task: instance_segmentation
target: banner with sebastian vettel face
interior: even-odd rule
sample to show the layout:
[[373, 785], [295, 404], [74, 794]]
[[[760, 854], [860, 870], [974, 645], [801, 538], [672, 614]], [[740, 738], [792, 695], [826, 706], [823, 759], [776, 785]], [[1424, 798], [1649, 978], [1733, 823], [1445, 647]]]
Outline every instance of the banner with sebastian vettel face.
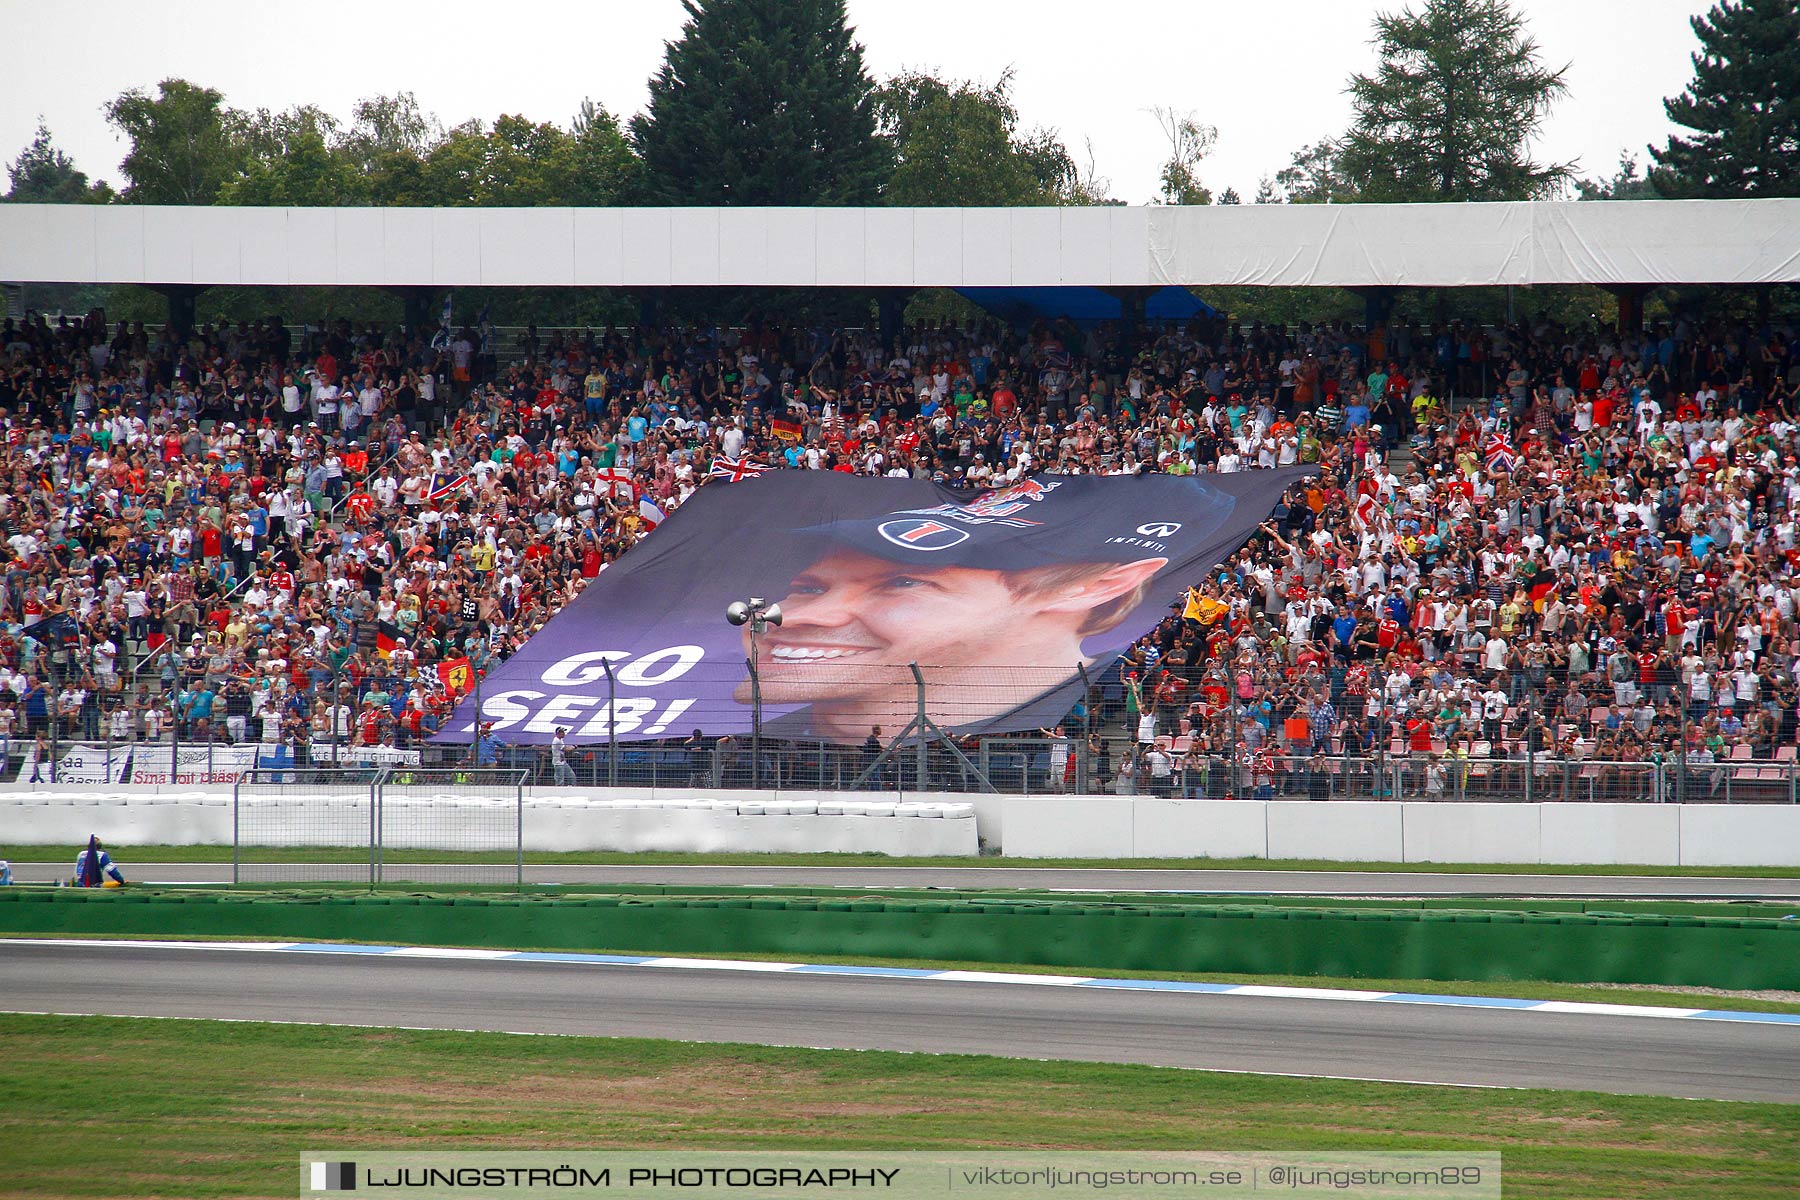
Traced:
[[[699, 491], [646, 540], [608, 568], [480, 687], [481, 720], [505, 743], [542, 743], [562, 729], [571, 743], [748, 734], [759, 697], [765, 736], [851, 743], [896, 734], [916, 711], [919, 690], [909, 664], [919, 665], [929, 717], [958, 735], [1036, 729], [1061, 721], [1080, 695], [1080, 668], [1097, 674], [1167, 613], [1171, 601], [1245, 542], [1301, 471], [1259, 471], [1207, 476], [1040, 476], [999, 491], [971, 492], [915, 481], [785, 469]], [[780, 607], [781, 623], [732, 625], [727, 606], [755, 600]], [[476, 696], [460, 704], [442, 739], [466, 742], [474, 733]]]

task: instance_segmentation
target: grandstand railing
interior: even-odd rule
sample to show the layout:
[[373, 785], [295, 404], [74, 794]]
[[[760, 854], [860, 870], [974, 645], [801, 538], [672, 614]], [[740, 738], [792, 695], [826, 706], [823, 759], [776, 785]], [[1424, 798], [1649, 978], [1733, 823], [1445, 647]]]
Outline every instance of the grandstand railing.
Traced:
[[[859, 789], [893, 794], [982, 791], [985, 778], [996, 792], [1015, 795], [1165, 795], [1173, 798], [1548, 802], [1800, 804], [1800, 765], [1794, 757], [1705, 760], [1604, 759], [1528, 753], [1468, 755], [1430, 751], [1311, 755], [1294, 753], [1228, 755], [1184, 747], [1181, 736], [1142, 746], [1111, 738], [1097, 755], [1079, 739], [998, 736], [962, 740], [960, 759], [945, 746], [927, 743], [923, 777], [910, 744], [862, 780], [875, 754], [862, 745], [763, 739], [754, 770], [750, 738], [710, 739], [699, 747], [680, 742], [624, 742], [613, 759], [606, 744], [570, 747], [567, 759], [575, 788], [617, 787], [648, 793], [710, 791], [835, 792]], [[490, 763], [476, 764], [468, 745], [423, 743], [365, 746], [355, 742], [233, 742], [215, 732], [205, 740], [63, 742], [59, 779], [14, 738], [9, 748], [20, 760], [12, 780], [18, 785], [53, 783], [203, 787], [250, 781], [300, 783], [388, 773], [392, 784], [411, 773], [421, 780], [450, 780], [458, 772], [501, 771], [516, 775], [524, 786], [552, 788], [559, 783], [546, 746], [501, 746]]]
[[[364, 699], [421, 687], [434, 670], [427, 664], [406, 680], [372, 656], [358, 676], [315, 670], [311, 682], [250, 715], [219, 698], [205, 723], [175, 712], [178, 695], [192, 680], [180, 662], [166, 686], [159, 671], [110, 691], [91, 691], [76, 711], [21, 721], [0, 749], [15, 764], [8, 778], [18, 783], [220, 785], [256, 769], [489, 767], [521, 771], [533, 785], [619, 786], [639, 789], [928, 792], [993, 790], [1013, 794], [1245, 794], [1255, 744], [1281, 759], [1287, 795], [1316, 745], [1309, 718], [1268, 716], [1259, 691], [1230, 704], [1212, 679], [1198, 693], [1177, 686], [1159, 709], [1154, 743], [1138, 746], [1136, 710], [1116, 666], [1097, 673], [1061, 726], [1061, 733], [956, 738], [959, 753], [942, 742], [900, 745], [871, 772], [879, 747], [781, 736], [766, 723], [760, 738], [744, 732], [725, 737], [611, 742], [589, 722], [567, 753], [568, 772], [555, 771], [548, 746], [436, 743], [429, 722], [411, 734], [390, 706], [365, 745]], [[1702, 800], [1723, 803], [1800, 803], [1800, 770], [1787, 711], [1772, 702], [1738, 704], [1742, 735], [1734, 717], [1686, 716], [1689, 752], [1725, 733], [1719, 761], [1694, 761], [1683, 771], [1674, 762], [1681, 731], [1673, 718], [1656, 720], [1645, 738], [1633, 741], [1609, 683], [1582, 680], [1587, 709], [1561, 705], [1568, 681], [1555, 676], [1515, 688], [1504, 716], [1492, 723], [1467, 716], [1440, 722], [1438, 737], [1399, 716], [1378, 673], [1367, 696], [1336, 696], [1336, 720], [1315, 740], [1326, 759], [1340, 763], [1316, 788], [1326, 797], [1600, 801]], [[952, 728], [969, 711], [1002, 712], [1020, 696], [1044, 695], [1079, 669], [1009, 667], [975, 672], [980, 681], [931, 693], [932, 717]], [[881, 726], [892, 739], [907, 717], [902, 679], [863, 689], [852, 728]], [[93, 650], [84, 642], [40, 654], [29, 670], [57, 687], [93, 671]], [[157, 718], [148, 736], [141, 712], [129, 722], [113, 720], [114, 710], [140, 690]], [[720, 702], [719, 712], [692, 712], [695, 726], [744, 718], [741, 704]], [[723, 695], [726, 682], [714, 678], [703, 691]], [[1539, 710], [1551, 716], [1541, 727], [1529, 719]]]

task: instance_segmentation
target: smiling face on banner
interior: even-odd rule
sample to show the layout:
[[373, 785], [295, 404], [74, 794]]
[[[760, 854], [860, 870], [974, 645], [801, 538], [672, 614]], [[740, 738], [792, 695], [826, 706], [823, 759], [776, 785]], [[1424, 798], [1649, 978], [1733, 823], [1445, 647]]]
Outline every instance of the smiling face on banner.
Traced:
[[[1069, 664], [1054, 671], [1059, 678], [1085, 659], [1081, 648], [1084, 635], [1099, 632], [1096, 613], [1129, 611], [1117, 601], [1135, 596], [1167, 561], [1158, 557], [1122, 564], [1006, 572], [963, 567], [914, 567], [847, 550], [834, 550], [795, 577], [781, 602], [785, 623], [756, 639], [757, 664], [764, 703], [810, 703], [809, 734], [834, 739], [863, 735], [871, 726], [907, 719], [917, 708], [910, 663], [919, 663], [926, 678], [927, 714], [942, 725], [963, 726], [998, 716], [1043, 690], [1038, 673], [1045, 664]], [[751, 699], [748, 679], [733, 694], [742, 703]]]
[[[1213, 477], [1041, 477], [998, 492], [970, 493], [910, 480], [868, 479], [827, 472], [777, 471], [748, 481], [703, 488], [656, 533], [607, 570], [523, 648], [482, 682], [482, 714], [507, 741], [547, 742], [561, 725], [575, 742], [745, 733], [751, 726], [751, 630], [726, 624], [724, 608], [754, 595], [780, 603], [784, 622], [754, 636], [755, 665], [768, 735], [860, 742], [878, 725], [891, 733], [917, 711], [913, 662], [924, 676], [927, 714], [947, 728], [966, 733], [1038, 728], [1061, 719], [1080, 692], [1079, 668], [1099, 669], [1157, 622], [1186, 584], [1233, 552], [1267, 514], [1295, 473], [1268, 471]], [[472, 697], [460, 707], [445, 737], [466, 742], [475, 716]]]

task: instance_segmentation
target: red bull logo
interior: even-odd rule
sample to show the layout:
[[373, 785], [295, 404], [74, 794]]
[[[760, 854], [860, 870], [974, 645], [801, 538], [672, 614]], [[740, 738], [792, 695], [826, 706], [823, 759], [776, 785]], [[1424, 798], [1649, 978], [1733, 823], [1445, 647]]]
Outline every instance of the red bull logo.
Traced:
[[1040, 501], [1061, 484], [1056, 481], [1044, 483], [1034, 479], [1026, 479], [1002, 490], [985, 493], [972, 503], [962, 507], [962, 511], [971, 516], [993, 519], [1006, 517], [1026, 509], [1031, 503]]

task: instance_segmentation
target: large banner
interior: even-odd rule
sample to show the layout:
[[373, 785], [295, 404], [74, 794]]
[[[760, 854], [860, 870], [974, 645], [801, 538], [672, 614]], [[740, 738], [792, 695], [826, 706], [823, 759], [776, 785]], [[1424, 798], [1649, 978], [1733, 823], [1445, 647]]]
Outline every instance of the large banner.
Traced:
[[130, 774], [130, 783], [152, 785], [186, 785], [233, 784], [256, 765], [258, 746], [254, 744], [181, 745], [176, 751], [168, 743], [144, 743], [137, 746]]
[[315, 765], [326, 766], [336, 764], [351, 765], [419, 765], [421, 758], [420, 750], [377, 745], [369, 746], [340, 743], [335, 748], [331, 742], [315, 740], [309, 746], [310, 761]]
[[[918, 481], [787, 470], [702, 488], [648, 539], [609, 568], [480, 686], [481, 715], [502, 742], [543, 743], [562, 728], [571, 743], [748, 734], [759, 692], [766, 736], [857, 743], [896, 735], [917, 709], [918, 686], [908, 664], [919, 664], [929, 717], [959, 734], [1035, 729], [1061, 720], [1080, 694], [1080, 669], [1100, 670], [1161, 619], [1186, 588], [1244, 543], [1303, 469], [1205, 476], [1037, 477], [999, 491], [975, 493]], [[780, 605], [783, 621], [762, 631], [727, 623], [726, 606], [754, 598]], [[476, 696], [462, 702], [441, 738], [467, 742], [474, 732]]]
[[123, 781], [131, 752], [129, 744], [109, 747], [81, 744], [63, 746], [53, 769], [50, 760], [39, 760], [35, 742], [27, 742], [24, 759], [16, 781], [23, 783], [33, 782], [71, 784], [115, 784]]

